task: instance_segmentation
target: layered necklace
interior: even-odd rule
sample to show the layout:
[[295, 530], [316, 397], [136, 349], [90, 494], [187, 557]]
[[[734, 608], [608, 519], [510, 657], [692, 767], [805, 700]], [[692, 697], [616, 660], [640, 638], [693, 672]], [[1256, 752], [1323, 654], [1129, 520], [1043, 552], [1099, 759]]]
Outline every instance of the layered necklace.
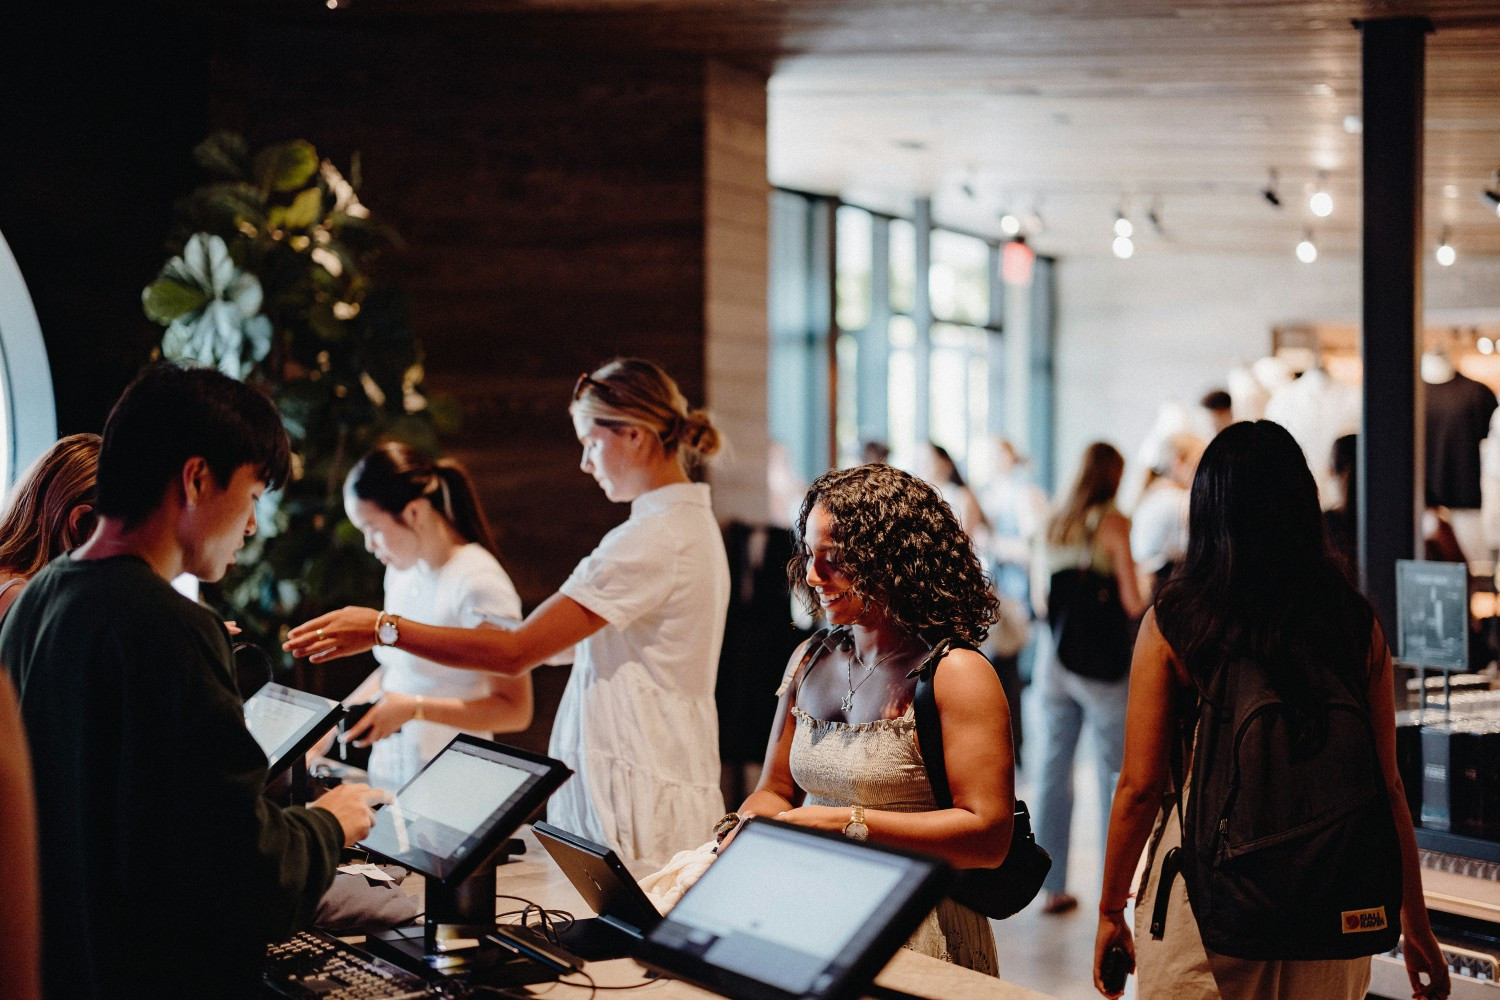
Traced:
[[[852, 710], [854, 697], [857, 691], [872, 676], [875, 669], [882, 663], [889, 659], [904, 648], [904, 642], [878, 658], [873, 664], [866, 665], [851, 637], [847, 645], [848, 658], [846, 662], [847, 692], [841, 701], [841, 709], [847, 714]], [[853, 669], [856, 662], [864, 673], [856, 685], [853, 676]]]

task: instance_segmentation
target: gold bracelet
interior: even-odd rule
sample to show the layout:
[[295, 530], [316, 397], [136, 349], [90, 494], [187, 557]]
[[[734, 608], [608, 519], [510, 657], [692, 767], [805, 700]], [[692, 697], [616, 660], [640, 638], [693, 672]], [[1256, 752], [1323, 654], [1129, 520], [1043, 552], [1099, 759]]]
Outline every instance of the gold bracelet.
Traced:
[[425, 720], [424, 709], [424, 697], [420, 695], [415, 695], [415, 708], [413, 718], [415, 720]]

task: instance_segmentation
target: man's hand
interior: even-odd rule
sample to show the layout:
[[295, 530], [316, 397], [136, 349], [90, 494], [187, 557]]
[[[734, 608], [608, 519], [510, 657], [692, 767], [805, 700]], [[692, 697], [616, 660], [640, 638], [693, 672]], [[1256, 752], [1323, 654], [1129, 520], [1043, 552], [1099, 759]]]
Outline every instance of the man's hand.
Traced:
[[385, 790], [372, 788], [364, 784], [351, 783], [338, 786], [311, 803], [310, 807], [322, 808], [335, 816], [344, 832], [344, 847], [351, 847], [369, 833], [374, 823], [374, 805], [392, 802], [393, 796]]

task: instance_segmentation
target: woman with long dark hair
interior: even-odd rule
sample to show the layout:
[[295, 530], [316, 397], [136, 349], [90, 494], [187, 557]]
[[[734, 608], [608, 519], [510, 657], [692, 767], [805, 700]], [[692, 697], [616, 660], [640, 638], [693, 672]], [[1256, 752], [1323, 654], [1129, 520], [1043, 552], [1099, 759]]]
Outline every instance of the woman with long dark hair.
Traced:
[[[1014, 774], [1008, 706], [996, 673], [980, 653], [955, 647], [941, 661], [933, 679], [953, 807], [938, 809], [916, 741], [913, 668], [921, 665], [934, 645], [948, 638], [977, 647], [996, 618], [996, 602], [970, 543], [950, 509], [931, 485], [889, 465], [868, 465], [824, 474], [813, 483], [801, 506], [788, 578], [795, 593], [833, 629], [799, 646], [788, 664], [760, 784], [727, 823], [757, 814], [943, 857], [957, 867], [997, 866], [1009, 849], [1014, 810]], [[915, 950], [991, 974], [998, 974], [994, 938], [986, 917], [945, 899], [907, 944]]]
[[706, 411], [691, 407], [676, 383], [662, 368], [644, 359], [620, 358], [577, 378], [568, 410], [583, 454], [580, 465], [612, 502], [630, 504], [630, 516], [602, 539], [559, 588], [514, 629], [446, 627], [373, 609], [350, 607], [331, 612], [291, 629], [284, 649], [317, 662], [361, 652], [378, 643], [447, 665], [517, 677], [569, 648], [575, 649], [574, 665], [553, 725], [548, 751], [577, 772], [548, 802], [549, 819], [564, 828], [611, 847], [627, 858], [664, 858], [699, 843], [722, 811], [715, 685], [729, 597], [728, 562], [706, 484], [693, 482], [688, 473], [721, 447], [718, 432]]
[[[1074, 797], [1073, 774], [1076, 749], [1083, 729], [1089, 729], [1096, 754], [1096, 770], [1101, 802], [1107, 807], [1123, 752], [1127, 689], [1125, 676], [1102, 679], [1082, 663], [1065, 664], [1054, 640], [1047, 655], [1039, 657], [1036, 682], [1042, 714], [1040, 787], [1036, 811], [1036, 834], [1039, 844], [1051, 853], [1054, 863], [1044, 883], [1043, 911], [1054, 915], [1074, 910], [1078, 900], [1066, 890]], [[1075, 480], [1047, 526], [1042, 562], [1049, 579], [1086, 568], [1115, 580], [1115, 592], [1111, 600], [1129, 620], [1139, 616], [1145, 608], [1129, 546], [1131, 523], [1114, 505], [1124, 469], [1124, 459], [1116, 448], [1104, 442], [1094, 442], [1086, 448]], [[1058, 634], [1065, 611], [1060, 595], [1049, 594], [1047, 611], [1054, 635]]]
[[[366, 548], [386, 566], [384, 608], [390, 613], [438, 625], [472, 628], [488, 625], [514, 626], [521, 618], [521, 603], [513, 584], [498, 561], [495, 540], [467, 471], [452, 458], [431, 459], [404, 443], [385, 442], [363, 457], [347, 475], [344, 490], [345, 510], [352, 524], [364, 534]], [[372, 785], [393, 790], [403, 786], [460, 731], [483, 736], [526, 729], [534, 708], [530, 676], [510, 677], [454, 669], [393, 646], [378, 646], [374, 652], [380, 665], [345, 701], [354, 704], [378, 700], [344, 737], [359, 746], [373, 744], [369, 768]]]
[[[1196, 776], [1187, 770], [1181, 795], [1165, 799], [1176, 773], [1193, 760], [1192, 734], [1201, 692], [1231, 691], [1227, 682], [1254, 666], [1286, 708], [1292, 732], [1305, 732], [1313, 747], [1330, 732], [1328, 705], [1337, 688], [1367, 703], [1380, 774], [1368, 776], [1386, 792], [1401, 861], [1403, 948], [1415, 996], [1441, 998], [1448, 993], [1448, 971], [1428, 923], [1412, 824], [1396, 765], [1392, 665], [1382, 632], [1367, 601], [1355, 590], [1325, 537], [1316, 485], [1299, 448], [1288, 432], [1271, 421], [1233, 424], [1214, 439], [1203, 454], [1191, 489], [1189, 542], [1185, 560], [1143, 622], [1132, 665], [1125, 757], [1111, 813], [1096, 948], [1096, 984], [1106, 995], [1097, 970], [1107, 948], [1118, 944], [1137, 960], [1140, 997], [1364, 998], [1370, 970], [1369, 957], [1303, 960], [1233, 958], [1206, 949], [1181, 879], [1168, 879], [1167, 896], [1158, 897], [1163, 859], [1181, 840], [1179, 815], [1190, 809], [1194, 790], [1222, 780], [1215, 774]], [[1135, 936], [1122, 915], [1148, 834], [1152, 842], [1148, 871], [1137, 896]], [[1139, 934], [1150, 914], [1166, 903], [1161, 941]]]

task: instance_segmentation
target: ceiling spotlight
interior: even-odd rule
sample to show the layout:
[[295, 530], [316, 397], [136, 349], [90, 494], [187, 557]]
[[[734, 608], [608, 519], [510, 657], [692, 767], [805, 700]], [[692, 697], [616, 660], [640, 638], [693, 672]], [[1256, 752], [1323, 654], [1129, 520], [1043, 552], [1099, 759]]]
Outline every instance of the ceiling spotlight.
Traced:
[[1117, 237], [1128, 238], [1133, 235], [1133, 225], [1128, 218], [1124, 215], [1123, 211], [1117, 211], [1115, 220], [1113, 226], [1113, 231]]
[[1296, 247], [1295, 252], [1298, 260], [1306, 264], [1313, 263], [1317, 259], [1318, 251], [1313, 239], [1313, 233], [1309, 230], [1304, 233], [1302, 241]]
[[1476, 343], [1476, 347], [1481, 354], [1488, 355], [1493, 354], [1495, 350], [1495, 344], [1493, 340], [1487, 337], [1479, 337]]
[[1003, 233], [1009, 237], [1014, 237], [1020, 234], [1022, 227], [1022, 222], [1020, 218], [1011, 212], [1004, 212], [1000, 217], [1000, 226]]
[[1450, 243], [1450, 230], [1445, 226], [1442, 232], [1439, 244], [1434, 254], [1438, 264], [1445, 267], [1452, 266], [1456, 260], [1456, 252]]
[[1269, 169], [1269, 178], [1267, 186], [1261, 192], [1261, 194], [1268, 204], [1275, 208], [1280, 208], [1282, 203], [1278, 193], [1278, 175], [1275, 168]]
[[1326, 172], [1320, 170], [1318, 174], [1317, 188], [1309, 200], [1309, 207], [1313, 214], [1321, 218], [1326, 218], [1334, 211], [1333, 199], [1326, 189]]
[[1133, 243], [1129, 236], [1120, 235], [1115, 237], [1112, 244], [1112, 252], [1120, 259], [1128, 259], [1133, 255], [1134, 249]]

